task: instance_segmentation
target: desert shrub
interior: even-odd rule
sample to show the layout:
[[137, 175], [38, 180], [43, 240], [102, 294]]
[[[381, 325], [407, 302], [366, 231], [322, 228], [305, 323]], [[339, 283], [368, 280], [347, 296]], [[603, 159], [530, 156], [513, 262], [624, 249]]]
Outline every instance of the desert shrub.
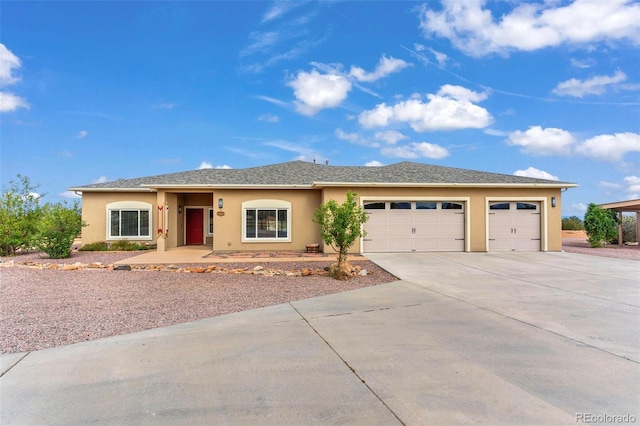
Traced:
[[100, 242], [89, 243], [82, 246], [79, 250], [80, 251], [106, 251], [110, 250], [108, 244], [104, 241], [100, 241]]
[[70, 256], [73, 243], [76, 236], [80, 234], [83, 224], [79, 207], [77, 203], [70, 205], [57, 203], [59, 204], [47, 204], [41, 208], [41, 213], [36, 226], [36, 230], [32, 239], [33, 245], [55, 259], [67, 258]]
[[588, 237], [587, 239], [592, 247], [601, 247], [614, 240], [617, 238], [617, 233], [618, 219], [615, 211], [607, 209], [603, 209], [594, 203], [590, 203], [585, 214], [584, 221], [584, 227]]
[[622, 220], [623, 236], [623, 242], [638, 242], [637, 229], [637, 220], [635, 215], [631, 216], [623, 216]]
[[17, 174], [17, 180], [10, 180], [8, 188], [4, 189], [0, 201], [0, 255], [5, 256], [13, 255], [18, 250], [23, 249], [27, 249], [31, 247], [31, 237], [36, 231], [36, 226], [41, 212], [40, 201], [41, 195], [37, 193], [38, 185], [32, 185], [27, 177]]
[[568, 230], [575, 231], [584, 230], [584, 225], [582, 219], [576, 216], [572, 216], [570, 217], [562, 218], [562, 230]]

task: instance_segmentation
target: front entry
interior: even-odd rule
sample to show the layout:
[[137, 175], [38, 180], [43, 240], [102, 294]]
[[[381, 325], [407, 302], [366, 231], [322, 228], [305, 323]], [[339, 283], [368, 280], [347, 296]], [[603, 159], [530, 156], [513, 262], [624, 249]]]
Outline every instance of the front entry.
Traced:
[[186, 245], [204, 245], [204, 216], [203, 209], [194, 209], [186, 208]]

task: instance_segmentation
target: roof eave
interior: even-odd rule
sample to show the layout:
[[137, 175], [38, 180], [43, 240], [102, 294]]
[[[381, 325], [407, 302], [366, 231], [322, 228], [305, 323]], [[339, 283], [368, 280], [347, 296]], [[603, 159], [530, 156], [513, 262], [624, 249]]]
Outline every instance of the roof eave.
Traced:
[[316, 188], [329, 187], [454, 187], [471, 188], [475, 187], [490, 188], [571, 188], [579, 186], [574, 183], [486, 183], [392, 183], [386, 182], [382, 183], [374, 182], [317, 182], [312, 185]]
[[184, 190], [193, 189], [313, 189], [313, 185], [305, 184], [276, 185], [268, 184], [259, 184], [255, 185], [243, 184], [202, 184], [180, 185], [164, 184], [162, 185], [141, 185], [144, 187], [158, 189], [180, 189]]
[[77, 187], [68, 188], [69, 191], [80, 192], [157, 192], [152, 188], [135, 187], [133, 188], [97, 188]]

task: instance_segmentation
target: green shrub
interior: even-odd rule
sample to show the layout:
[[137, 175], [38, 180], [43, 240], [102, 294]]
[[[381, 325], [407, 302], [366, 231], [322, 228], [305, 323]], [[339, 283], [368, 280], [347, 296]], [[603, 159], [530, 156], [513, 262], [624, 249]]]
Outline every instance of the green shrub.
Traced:
[[615, 211], [607, 209], [603, 209], [591, 202], [588, 206], [584, 219], [584, 227], [588, 237], [588, 241], [592, 247], [602, 247], [617, 238], [617, 233], [618, 219]]
[[0, 256], [6, 256], [13, 255], [18, 250], [31, 248], [31, 236], [35, 234], [41, 208], [39, 203], [42, 196], [37, 193], [38, 186], [32, 185], [27, 177], [17, 174], [18, 180], [10, 180], [8, 188], [4, 189], [0, 201]]
[[562, 230], [568, 230], [575, 231], [584, 230], [584, 226], [583, 222], [579, 217], [575, 216], [570, 216], [572, 217], [562, 218]]
[[124, 240], [120, 240], [109, 243], [109, 249], [115, 251], [130, 251], [147, 250], [151, 248], [151, 247], [141, 243]]
[[104, 241], [102, 241], [100, 242], [89, 243], [82, 246], [79, 250], [80, 251], [106, 251], [110, 250], [108, 244]]
[[41, 208], [41, 213], [36, 226], [36, 231], [33, 237], [33, 245], [55, 259], [67, 258], [70, 256], [73, 242], [77, 235], [80, 234], [83, 224], [79, 207], [77, 203], [69, 207], [65, 204], [47, 204]]
[[636, 225], [637, 220], [635, 215], [631, 216], [623, 216], [622, 220], [623, 236], [623, 242], [638, 242], [637, 229], [637, 223]]

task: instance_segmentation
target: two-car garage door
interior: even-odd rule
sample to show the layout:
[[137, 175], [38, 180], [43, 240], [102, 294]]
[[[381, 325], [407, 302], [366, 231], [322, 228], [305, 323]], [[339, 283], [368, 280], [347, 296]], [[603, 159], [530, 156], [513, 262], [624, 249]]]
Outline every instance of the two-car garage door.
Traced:
[[[467, 209], [467, 203], [463, 201], [364, 201], [364, 208], [370, 217], [363, 227], [366, 232], [363, 242], [363, 253], [390, 252], [465, 251], [465, 233]], [[488, 251], [538, 251], [542, 249], [541, 242], [542, 223], [541, 218], [541, 203], [537, 201], [496, 201], [488, 203]]]
[[465, 251], [465, 203], [461, 202], [437, 201], [372, 201], [364, 203], [364, 209], [369, 215], [369, 219], [364, 226], [366, 233], [363, 244], [364, 253], [387, 252], [406, 252], [445, 251]]

